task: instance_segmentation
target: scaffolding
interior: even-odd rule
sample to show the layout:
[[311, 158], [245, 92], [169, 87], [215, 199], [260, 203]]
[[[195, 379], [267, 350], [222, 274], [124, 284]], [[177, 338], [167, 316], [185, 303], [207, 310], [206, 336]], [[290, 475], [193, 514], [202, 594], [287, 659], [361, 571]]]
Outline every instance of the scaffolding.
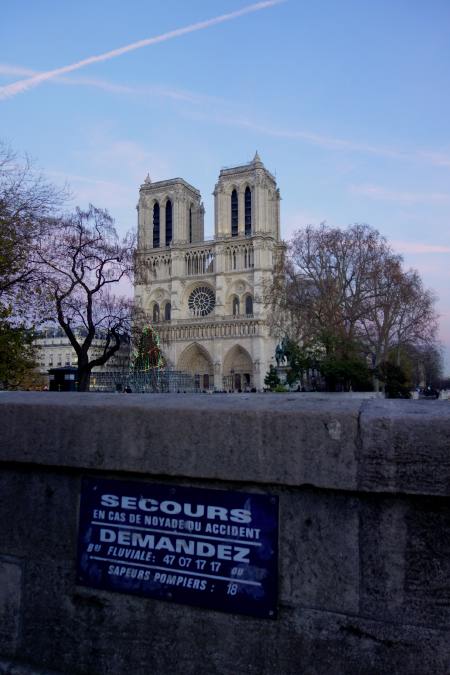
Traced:
[[90, 391], [103, 392], [155, 393], [189, 393], [202, 391], [199, 384], [192, 375], [165, 367], [161, 367], [142, 371], [130, 370], [93, 373], [91, 377], [91, 382]]
[[147, 325], [137, 332], [131, 347], [131, 356], [129, 364], [125, 368], [92, 373], [91, 378], [90, 391], [105, 392], [151, 393], [187, 393], [203, 391], [199, 377], [188, 373], [175, 370], [167, 363], [161, 352], [159, 336], [153, 326]]

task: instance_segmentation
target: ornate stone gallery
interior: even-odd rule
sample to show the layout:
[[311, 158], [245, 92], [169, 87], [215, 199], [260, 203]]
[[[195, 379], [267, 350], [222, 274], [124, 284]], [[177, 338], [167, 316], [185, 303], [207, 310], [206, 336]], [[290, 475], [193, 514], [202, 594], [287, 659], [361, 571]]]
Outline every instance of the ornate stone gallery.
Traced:
[[277, 258], [284, 248], [280, 238], [280, 197], [274, 176], [267, 170], [256, 152], [253, 161], [245, 165], [221, 170], [214, 192], [215, 204], [215, 234], [211, 240], [204, 240], [204, 210], [199, 191], [181, 178], [152, 182], [148, 176], [141, 187], [138, 206], [138, 274], [135, 285], [135, 297], [159, 335], [162, 349], [168, 364], [175, 370], [193, 375], [198, 389], [234, 390], [261, 389], [265, 375], [274, 358], [276, 339], [269, 334], [263, 298], [264, 286], [271, 281]]

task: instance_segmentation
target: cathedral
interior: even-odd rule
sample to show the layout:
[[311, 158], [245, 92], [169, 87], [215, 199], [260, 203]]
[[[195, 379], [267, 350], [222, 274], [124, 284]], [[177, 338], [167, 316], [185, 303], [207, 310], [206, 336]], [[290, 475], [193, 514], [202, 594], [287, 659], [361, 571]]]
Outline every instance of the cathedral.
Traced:
[[276, 340], [270, 333], [263, 299], [265, 286], [272, 280], [277, 259], [284, 249], [280, 237], [280, 196], [274, 176], [268, 171], [257, 153], [252, 161], [245, 165], [221, 169], [214, 191], [214, 237], [204, 237], [204, 209], [200, 192], [181, 177], [155, 182], [148, 176], [140, 188], [138, 210], [137, 278], [135, 284], [135, 299], [159, 336], [161, 349], [170, 369], [193, 376], [196, 390], [245, 391], [264, 388], [264, 378], [274, 359]]

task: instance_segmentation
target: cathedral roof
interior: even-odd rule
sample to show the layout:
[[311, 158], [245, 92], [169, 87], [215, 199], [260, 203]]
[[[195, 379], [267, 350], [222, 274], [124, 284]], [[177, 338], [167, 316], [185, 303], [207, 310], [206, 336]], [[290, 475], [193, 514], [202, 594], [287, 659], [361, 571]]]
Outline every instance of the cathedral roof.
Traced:
[[200, 194], [199, 190], [180, 177], [164, 180], [152, 182], [148, 174], [144, 182], [141, 186], [140, 190], [149, 191], [155, 192], [164, 188], [172, 188], [180, 185], [194, 193], [198, 195]]
[[256, 151], [253, 160], [245, 164], [231, 167], [223, 167], [220, 172], [219, 179], [222, 177], [227, 177], [231, 176], [235, 174], [241, 174], [251, 172], [257, 169], [263, 169], [267, 176], [271, 178], [274, 183], [276, 183], [275, 177], [267, 170], [262, 161], [259, 155], [258, 151]]

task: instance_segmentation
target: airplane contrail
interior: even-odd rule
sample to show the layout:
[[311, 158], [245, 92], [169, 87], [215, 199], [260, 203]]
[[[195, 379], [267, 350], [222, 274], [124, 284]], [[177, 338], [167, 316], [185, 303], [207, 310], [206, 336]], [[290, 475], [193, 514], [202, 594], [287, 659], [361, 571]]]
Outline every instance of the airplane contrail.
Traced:
[[154, 37], [144, 39], [98, 55], [92, 56], [72, 64], [48, 71], [39, 73], [31, 77], [0, 87], [0, 99], [10, 98], [55, 77], [77, 70], [91, 64], [108, 60], [143, 47], [162, 42], [210, 27], [239, 17], [257, 11], [285, 2], [285, 0], [263, 0], [226, 14], [170, 31]]

